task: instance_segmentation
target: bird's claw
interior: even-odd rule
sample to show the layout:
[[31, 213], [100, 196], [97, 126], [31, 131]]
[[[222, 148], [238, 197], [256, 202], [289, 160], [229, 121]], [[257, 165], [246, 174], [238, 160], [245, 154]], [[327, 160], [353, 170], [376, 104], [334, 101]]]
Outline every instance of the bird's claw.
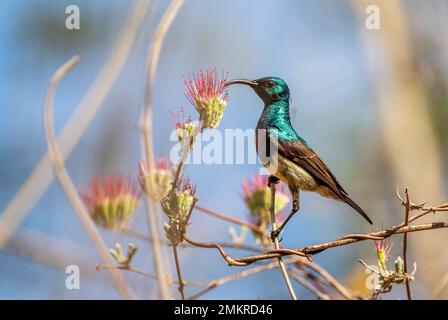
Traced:
[[[279, 229], [276, 230], [271, 232], [271, 238], [273, 242], [277, 239], [278, 239], [278, 237], [280, 234], [281, 230], [277, 230]], [[281, 241], [280, 239], [279, 241]]]
[[280, 181], [281, 180], [276, 177], [272, 175], [271, 174], [268, 178], [268, 187], [271, 187], [271, 184], [278, 184]]

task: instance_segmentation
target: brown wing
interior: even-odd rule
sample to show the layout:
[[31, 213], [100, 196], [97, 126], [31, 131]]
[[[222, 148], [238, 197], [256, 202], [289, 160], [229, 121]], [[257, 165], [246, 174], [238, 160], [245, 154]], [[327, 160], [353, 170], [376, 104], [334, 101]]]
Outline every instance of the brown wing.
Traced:
[[299, 141], [290, 142], [279, 139], [278, 148], [279, 155], [294, 162], [308, 172], [319, 184], [327, 187], [343, 200], [348, 194], [339, 183], [334, 175], [329, 168], [320, 157], [311, 148]]
[[309, 173], [315, 180], [319, 184], [326, 187], [333, 192], [334, 195], [349, 205], [367, 220], [371, 224], [373, 223], [366, 213], [349, 197], [347, 193], [339, 183], [334, 175], [321, 158], [309, 147], [301, 141], [287, 141], [283, 139], [277, 139], [278, 143], [278, 151], [279, 155], [297, 164]]

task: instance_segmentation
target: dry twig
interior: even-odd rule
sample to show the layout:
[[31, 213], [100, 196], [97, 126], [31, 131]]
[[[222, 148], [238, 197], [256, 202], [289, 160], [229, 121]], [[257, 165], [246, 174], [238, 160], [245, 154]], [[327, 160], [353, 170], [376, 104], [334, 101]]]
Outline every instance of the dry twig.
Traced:
[[[144, 107], [141, 120], [141, 132], [145, 157], [146, 161], [152, 170], [154, 163], [153, 137], [152, 130], [152, 95], [158, 63], [165, 36], [175, 18], [183, 3], [183, 0], [173, 0], [167, 8], [156, 29], [149, 45], [147, 63], [146, 88], [145, 92]], [[154, 238], [159, 238], [159, 227], [162, 225], [157, 205], [148, 198], [146, 198], [147, 206], [147, 215], [150, 231]], [[159, 243], [155, 240], [152, 244], [155, 267], [159, 278], [164, 279], [163, 274], [164, 270], [166, 269], [164, 259]], [[171, 295], [165, 282], [161, 280], [160, 285], [160, 294], [162, 299], [169, 299]]]
[[[279, 266], [282, 273], [284, 280], [286, 284], [292, 300], [297, 300], [297, 298], [289, 278], [285, 265], [282, 260], [281, 255], [277, 258]], [[276, 190], [275, 183], [270, 183], [271, 195], [270, 217], [271, 219], [271, 227], [272, 231], [277, 230], [277, 227], [275, 213], [275, 196]], [[272, 238], [272, 241], [276, 250], [285, 250], [280, 248], [279, 241], [277, 236]]]
[[[408, 233], [406, 231], [403, 236], [403, 252], [404, 270], [404, 274], [408, 274], [407, 244], [408, 237]], [[405, 190], [406, 199], [405, 212], [405, 217], [404, 224], [406, 227], [409, 223], [410, 203], [409, 193], [407, 187]], [[410, 286], [410, 281], [408, 277], [406, 277], [405, 282], [407, 296], [408, 300], [412, 300], [412, 296]], [[397, 190], [397, 191], [399, 195], [399, 190]]]
[[[112, 263], [112, 259], [109, 254], [108, 250], [88, 212], [79, 196], [78, 192], [71, 179], [65, 167], [63, 157], [59, 149], [56, 136], [54, 129], [53, 113], [54, 97], [57, 86], [60, 81], [75, 65], [79, 63], [79, 57], [75, 56], [58, 69], [51, 80], [46, 97], [44, 113], [44, 124], [48, 147], [49, 155], [54, 168], [55, 173], [60, 183], [78, 216], [81, 223], [86, 230], [100, 255], [102, 260], [108, 264]], [[120, 293], [126, 298], [133, 298], [133, 294], [126, 282], [122, 274], [116, 271], [111, 271], [112, 278]]]

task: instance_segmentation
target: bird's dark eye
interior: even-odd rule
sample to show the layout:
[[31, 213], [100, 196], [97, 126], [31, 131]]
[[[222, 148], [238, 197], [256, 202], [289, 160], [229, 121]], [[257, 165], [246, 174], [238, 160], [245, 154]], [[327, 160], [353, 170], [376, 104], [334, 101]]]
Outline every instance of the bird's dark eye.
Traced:
[[271, 88], [275, 86], [275, 83], [272, 81], [268, 81], [266, 84], [266, 88]]

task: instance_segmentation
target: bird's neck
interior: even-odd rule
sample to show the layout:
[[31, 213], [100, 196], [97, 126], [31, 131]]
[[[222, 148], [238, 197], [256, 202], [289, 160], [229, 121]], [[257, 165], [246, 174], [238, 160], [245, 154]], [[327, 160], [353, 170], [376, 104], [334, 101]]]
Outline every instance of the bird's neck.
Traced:
[[289, 101], [278, 101], [271, 104], [266, 104], [260, 118], [260, 120], [264, 125], [268, 127], [272, 126], [281, 127], [286, 127], [291, 126], [290, 120], [289, 109]]

